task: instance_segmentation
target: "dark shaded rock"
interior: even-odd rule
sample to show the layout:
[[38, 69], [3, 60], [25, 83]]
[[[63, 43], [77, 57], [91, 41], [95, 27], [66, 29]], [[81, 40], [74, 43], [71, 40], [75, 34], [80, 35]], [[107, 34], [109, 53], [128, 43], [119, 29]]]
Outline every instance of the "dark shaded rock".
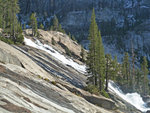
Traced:
[[74, 87], [68, 86], [70, 85], [60, 84], [62, 85], [70, 91], [75, 94], [84, 98], [91, 103], [97, 105], [106, 109], [113, 110], [117, 108], [117, 107], [114, 101], [111, 100], [107, 98], [100, 96], [93, 95], [89, 93], [85, 93], [85, 92], [78, 89]]
[[114, 104], [116, 103], [108, 99], [106, 99], [103, 97], [104, 98], [93, 96], [84, 96], [85, 99], [90, 102], [94, 104], [104, 108], [107, 109], [113, 110], [117, 108], [116, 104]]
[[150, 96], [144, 96], [142, 97], [143, 101], [147, 103], [148, 102], [150, 102]]
[[145, 113], [150, 113], [150, 110], [149, 110]]
[[148, 108], [149, 106], [150, 108], [150, 102], [149, 102], [146, 104]]

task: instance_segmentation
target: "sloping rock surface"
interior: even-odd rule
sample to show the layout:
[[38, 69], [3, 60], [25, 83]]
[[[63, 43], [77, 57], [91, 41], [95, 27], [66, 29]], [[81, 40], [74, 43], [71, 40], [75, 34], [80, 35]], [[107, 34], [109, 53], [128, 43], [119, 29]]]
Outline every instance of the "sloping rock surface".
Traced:
[[[3, 113], [17, 112], [18, 113], [26, 112], [27, 113], [55, 113], [53, 112], [62, 113], [112, 113], [116, 111], [99, 107], [89, 102], [84, 98], [73, 93], [66, 88], [63, 84], [68, 84], [69, 86], [76, 85], [72, 87], [78, 86], [85, 85], [86, 77], [78, 72], [72, 68], [64, 65], [54, 59], [51, 56], [44, 52], [30, 47], [24, 46], [19, 47], [15, 46], [11, 46], [4, 43], [0, 41], [0, 45], [1, 53], [12, 55], [10, 58], [17, 58], [11, 61], [15, 62], [16, 60], [22, 64], [21, 66], [11, 62], [4, 62], [5, 60], [0, 61], [0, 111]], [[51, 68], [56, 71], [49, 72], [48, 70]], [[62, 76], [58, 73], [63, 73], [62, 75], [68, 76], [66, 78]], [[47, 70], [45, 69], [46, 65], [48, 67]], [[40, 63], [44, 65], [43, 68]]]
[[[73, 68], [69, 66], [64, 64], [57, 59], [46, 52], [35, 48], [24, 45], [20, 46], [10, 45], [0, 41], [0, 52], [1, 56], [0, 69], [0, 111], [3, 113], [17, 112], [18, 113], [26, 112], [29, 113], [62, 113], [121, 113], [121, 112], [115, 102], [102, 96], [96, 96], [91, 94], [87, 92], [82, 89], [86, 84], [87, 76], [81, 73]], [[40, 41], [45, 43], [45, 39], [41, 37]], [[65, 55], [60, 48], [60, 52]], [[31, 36], [30, 39], [34, 40]], [[56, 39], [60, 37], [55, 37]], [[49, 40], [48, 44], [51, 42]], [[5, 60], [8, 58], [10, 60]], [[2, 57], [6, 56], [6, 58]]]

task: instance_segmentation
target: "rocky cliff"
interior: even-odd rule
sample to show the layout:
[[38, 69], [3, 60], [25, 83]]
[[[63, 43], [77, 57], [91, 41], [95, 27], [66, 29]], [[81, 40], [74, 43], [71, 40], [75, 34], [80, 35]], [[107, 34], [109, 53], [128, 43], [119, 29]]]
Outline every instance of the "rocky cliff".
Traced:
[[[10, 45], [0, 41], [0, 111], [6, 113], [15, 112], [20, 113], [24, 112], [29, 113], [55, 113], [53, 112], [62, 113], [119, 113], [126, 112], [130, 113], [135, 112], [137, 113], [140, 112], [131, 105], [127, 103], [121, 102], [116, 103], [116, 102], [110, 99], [100, 96], [93, 95], [83, 90], [82, 87], [86, 86], [86, 82], [87, 76], [77, 68], [73, 67], [72, 64], [75, 66], [82, 66], [83, 64], [78, 60], [78, 49], [82, 47], [73, 41], [69, 39], [69, 37], [61, 33], [55, 32], [47, 32], [40, 30], [40, 38], [30, 37], [30, 30], [24, 31], [25, 41], [25, 45], [20, 46]], [[77, 57], [74, 58], [66, 55], [64, 48], [59, 45], [60, 39], [62, 44], [66, 45]], [[52, 37], [56, 40], [56, 45], [52, 45], [51, 41]], [[67, 59], [71, 64], [64, 64], [63, 60]], [[58, 58], [57, 56], [60, 52], [64, 57], [61, 61], [62, 56]], [[71, 46], [77, 48], [69, 48], [70, 44]], [[30, 46], [26, 46], [30, 44]]]

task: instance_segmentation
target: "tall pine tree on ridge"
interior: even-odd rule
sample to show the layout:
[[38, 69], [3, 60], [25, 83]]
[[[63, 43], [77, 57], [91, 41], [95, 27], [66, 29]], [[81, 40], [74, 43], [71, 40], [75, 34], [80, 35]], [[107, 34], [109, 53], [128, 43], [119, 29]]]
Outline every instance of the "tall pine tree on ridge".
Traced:
[[104, 88], [104, 84], [105, 72], [105, 60], [104, 47], [103, 47], [101, 35], [96, 22], [95, 12], [93, 8], [93, 10], [91, 20], [90, 28], [89, 31], [89, 35], [88, 37], [90, 41], [89, 48], [89, 52], [87, 57], [87, 61], [86, 63], [88, 68], [87, 69], [88, 73], [92, 76], [89, 79], [90, 82], [94, 85], [98, 87], [99, 87], [99, 88], [101, 92]]

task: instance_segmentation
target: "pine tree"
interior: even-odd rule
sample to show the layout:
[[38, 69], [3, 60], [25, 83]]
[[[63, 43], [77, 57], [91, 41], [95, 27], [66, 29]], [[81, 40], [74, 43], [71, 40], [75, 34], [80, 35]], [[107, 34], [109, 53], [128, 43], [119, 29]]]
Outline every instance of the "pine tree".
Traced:
[[105, 70], [105, 62], [104, 47], [103, 47], [101, 35], [99, 29], [98, 31], [98, 27], [95, 19], [95, 12], [93, 8], [93, 10], [91, 20], [90, 28], [89, 31], [89, 35], [88, 37], [90, 41], [89, 48], [88, 56], [87, 57], [87, 61], [86, 63], [88, 68], [87, 69], [88, 73], [92, 76], [90, 78], [89, 76], [89, 81], [94, 85], [99, 87], [99, 88], [101, 92], [104, 88], [104, 84]]
[[74, 34], [73, 36], [72, 34], [71, 39], [74, 41], [76, 41]]
[[98, 78], [96, 73], [96, 69], [95, 65], [96, 67], [95, 61], [96, 63], [95, 55], [96, 57], [96, 41], [98, 34], [98, 27], [96, 23], [95, 16], [95, 12], [93, 8], [93, 10], [91, 20], [90, 28], [89, 31], [89, 35], [88, 37], [90, 41], [89, 48], [88, 56], [87, 57], [87, 61], [86, 63], [88, 68], [87, 69], [88, 73], [92, 75], [91, 76], [89, 79], [91, 83], [92, 81], [92, 84], [97, 86], [97, 80]]
[[70, 38], [71, 38], [71, 34], [70, 31], [68, 35], [69, 37]]
[[102, 41], [102, 39], [100, 31], [98, 32], [98, 36], [96, 40], [96, 54], [95, 52], [96, 55], [95, 57], [96, 61], [95, 62], [96, 66], [95, 64], [96, 68], [95, 66], [96, 70], [96, 74], [98, 74], [99, 86], [100, 91], [103, 91], [104, 90], [105, 78], [105, 74], [106, 66], [104, 49]]
[[25, 31], [26, 27], [26, 24], [23, 24], [23, 28]]
[[58, 19], [55, 14], [52, 22], [52, 27], [51, 25], [50, 30], [58, 31], [64, 33], [65, 33], [65, 30], [62, 28], [61, 23], [60, 25]]
[[81, 57], [81, 61], [84, 62], [85, 62], [85, 52], [83, 47], [81, 47], [81, 54], [80, 52]]
[[38, 32], [37, 27], [37, 23], [36, 14], [34, 13], [32, 13], [30, 17], [30, 24], [32, 28], [32, 35], [35, 36], [36, 36]]
[[53, 30], [58, 31], [59, 24], [58, 19], [56, 16], [57, 15], [54, 15], [53, 24]]
[[149, 73], [148, 69], [148, 65], [146, 57], [143, 57], [143, 61], [141, 65], [141, 68], [144, 80], [143, 81], [143, 93], [144, 95], [148, 94], [148, 89], [149, 91], [148, 85], [149, 81], [148, 83], [148, 73]]
[[2, 20], [3, 16], [3, 11], [2, 9], [3, 5], [2, 7], [3, 3], [2, 5], [2, 0], [0, 0], [0, 28], [2, 28], [2, 22], [3, 18]]
[[7, 9], [7, 5], [8, 1], [4, 0], [6, 1], [2, 0], [0, 0], [0, 15], [1, 21], [0, 19], [1, 23], [1, 27], [3, 30], [4, 32], [6, 25], [6, 21]]
[[107, 92], [108, 88], [108, 80], [110, 79], [111, 73], [112, 63], [112, 59], [110, 54], [106, 54], [106, 58], [105, 56], [106, 60], [106, 77], [105, 75], [106, 81], [106, 87], [105, 89]]
[[56, 42], [52, 36], [52, 38], [51, 42], [53, 46], [54, 44], [55, 46]]
[[136, 87], [136, 92], [140, 93], [141, 95], [142, 91], [142, 82], [143, 84], [142, 78], [143, 80], [142, 75], [142, 71], [138, 68], [137, 67], [136, 72], [135, 76], [136, 74], [135, 78], [136, 82], [135, 87], [136, 85], [135, 89]]
[[125, 53], [123, 60], [122, 66], [122, 70], [123, 78], [126, 82], [127, 80], [128, 85], [129, 84], [130, 70], [130, 66], [128, 53]]
[[59, 24], [58, 31], [62, 32], [62, 28], [61, 24]]
[[65, 32], [64, 28], [63, 30], [61, 24], [59, 24], [58, 31], [64, 33], [65, 33]]
[[115, 56], [113, 61], [112, 62], [112, 68], [111, 79], [115, 81], [118, 74], [120, 70], [119, 64], [118, 63], [117, 56]]
[[[11, 40], [15, 43], [18, 43], [18, 42], [17, 42], [19, 37], [22, 37], [22, 41], [20, 42], [19, 40], [19, 44], [20, 43], [24, 42], [23, 41], [23, 39], [22, 32], [18, 32], [21, 31], [18, 29], [20, 29], [18, 20], [16, 15], [18, 14], [20, 9], [19, 10], [18, 0], [0, 0], [0, 26], [3, 30], [3, 34], [4, 33], [8, 35], [7, 38], [8, 38], [7, 40], [11, 39], [9, 40]], [[8, 37], [9, 35], [9, 38]]]
[[15, 41], [16, 39], [16, 35], [15, 37], [18, 27], [17, 29], [18, 25], [18, 22], [16, 14], [19, 13], [20, 7], [19, 9], [18, 0], [12, 0], [11, 3], [11, 10], [10, 8], [11, 11], [10, 16], [11, 14], [10, 19], [10, 24], [12, 28], [11, 33], [11, 34], [14, 39]]
[[24, 39], [24, 38], [22, 34], [23, 30], [22, 32], [22, 26], [19, 24], [18, 23], [17, 30], [16, 39], [16, 43], [22, 43]]

